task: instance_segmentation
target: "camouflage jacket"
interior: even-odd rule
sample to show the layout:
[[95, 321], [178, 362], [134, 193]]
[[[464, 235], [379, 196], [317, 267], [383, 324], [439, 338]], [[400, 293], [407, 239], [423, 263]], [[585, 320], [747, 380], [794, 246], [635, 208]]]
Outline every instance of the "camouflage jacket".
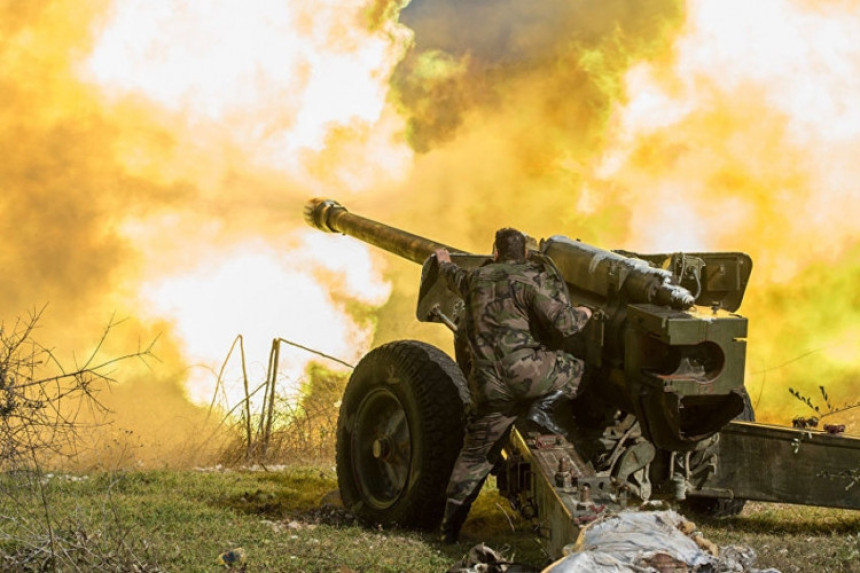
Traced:
[[440, 272], [451, 290], [464, 299], [465, 307], [464, 325], [472, 357], [474, 374], [476, 370], [508, 371], [507, 366], [522, 357], [524, 353], [542, 352], [546, 350], [536, 336], [537, 331], [554, 332], [563, 337], [570, 336], [580, 331], [588, 320], [587, 314], [571, 306], [565, 284], [553, 268], [546, 269], [532, 262], [500, 261], [469, 270], [464, 269], [453, 263], [440, 263]]

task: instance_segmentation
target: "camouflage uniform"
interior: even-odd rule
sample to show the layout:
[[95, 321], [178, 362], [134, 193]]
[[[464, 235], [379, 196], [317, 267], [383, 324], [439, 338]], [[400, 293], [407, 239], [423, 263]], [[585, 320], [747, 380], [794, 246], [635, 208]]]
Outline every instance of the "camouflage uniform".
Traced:
[[473, 364], [469, 379], [472, 402], [462, 449], [457, 460], [447, 489], [448, 505], [446, 519], [452, 505], [464, 505], [460, 523], [500, 453], [506, 433], [519, 416], [525, 414], [534, 400], [561, 389], [572, 397], [575, 393], [583, 371], [582, 361], [565, 352], [548, 350], [534, 336], [538, 328], [568, 337], [581, 330], [589, 318], [585, 313], [571, 306], [565, 285], [553, 268], [545, 269], [531, 262], [501, 261], [466, 271], [453, 263], [440, 262], [440, 272], [452, 290], [463, 298], [466, 310], [463, 323]]

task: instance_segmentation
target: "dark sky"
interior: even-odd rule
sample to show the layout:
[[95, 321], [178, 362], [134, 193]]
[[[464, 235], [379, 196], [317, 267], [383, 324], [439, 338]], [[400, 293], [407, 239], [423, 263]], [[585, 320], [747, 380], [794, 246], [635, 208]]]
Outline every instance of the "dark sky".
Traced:
[[[552, 129], [581, 134], [578, 144], [593, 149], [612, 102], [622, 96], [619, 79], [634, 63], [665, 52], [683, 19], [683, 0], [533, 0], [414, 0], [401, 12], [400, 21], [414, 30], [415, 47], [399, 67], [392, 81], [402, 111], [409, 117], [408, 141], [420, 153], [453, 139], [464, 124], [471, 110], [501, 109], [525, 87], [531, 92], [516, 106], [526, 106], [545, 117], [553, 116]], [[428, 72], [427, 61], [440, 62], [448, 74]]]
[[576, 26], [570, 25], [584, 9], [583, 2], [564, 0], [538, 0], [527, 2], [512, 0], [414, 0], [401, 12], [401, 21], [416, 31], [416, 46], [418, 50], [437, 49], [457, 55], [468, 52], [474, 57], [484, 61], [528, 59], [538, 54], [551, 52], [557, 42], [575, 31]]

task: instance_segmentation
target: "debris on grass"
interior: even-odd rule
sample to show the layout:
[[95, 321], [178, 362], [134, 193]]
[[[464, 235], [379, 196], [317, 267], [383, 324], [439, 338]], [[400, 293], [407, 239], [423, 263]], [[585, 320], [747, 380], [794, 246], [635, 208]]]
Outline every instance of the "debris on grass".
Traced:
[[242, 567], [246, 564], [246, 551], [240, 547], [223, 552], [218, 557], [216, 561], [217, 565], [222, 565], [228, 568], [232, 568], [237, 566]]

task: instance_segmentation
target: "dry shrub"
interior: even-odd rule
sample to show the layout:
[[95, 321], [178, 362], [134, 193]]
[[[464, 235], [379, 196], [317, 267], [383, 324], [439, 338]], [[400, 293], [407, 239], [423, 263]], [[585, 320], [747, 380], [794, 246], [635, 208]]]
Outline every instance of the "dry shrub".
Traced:
[[306, 370], [297, 399], [275, 395], [271, 421], [271, 431], [265, 432], [267, 422], [265, 412], [252, 416], [252, 427], [256, 428], [249, 441], [245, 434], [246, 423], [244, 419], [237, 421], [235, 425], [236, 439], [223, 451], [220, 462], [229, 465], [253, 463], [272, 464], [326, 464], [334, 461], [338, 411], [349, 374], [335, 372], [313, 362]]
[[118, 323], [111, 320], [92, 350], [82, 362], [69, 369], [62, 364], [51, 349], [37, 341], [33, 336], [43, 311], [34, 311], [26, 318], [16, 320], [12, 326], [0, 325], [0, 496], [4, 508], [2, 518], [11, 529], [5, 529], [0, 537], [0, 566], [4, 570], [27, 571], [55, 571], [63, 569], [153, 571], [158, 570], [139, 559], [122, 534], [108, 540], [93, 536], [73, 524], [60, 524], [54, 514], [48, 481], [51, 475], [43, 471], [44, 464], [74, 455], [77, 449], [77, 437], [95, 422], [80, 423], [78, 419], [81, 412], [87, 412], [89, 420], [98, 419], [94, 414], [107, 412], [96, 397], [98, 390], [113, 382], [112, 373], [118, 364], [131, 359], [147, 360], [152, 357], [152, 345], [128, 354], [115, 357], [104, 357], [102, 349], [111, 331]]

